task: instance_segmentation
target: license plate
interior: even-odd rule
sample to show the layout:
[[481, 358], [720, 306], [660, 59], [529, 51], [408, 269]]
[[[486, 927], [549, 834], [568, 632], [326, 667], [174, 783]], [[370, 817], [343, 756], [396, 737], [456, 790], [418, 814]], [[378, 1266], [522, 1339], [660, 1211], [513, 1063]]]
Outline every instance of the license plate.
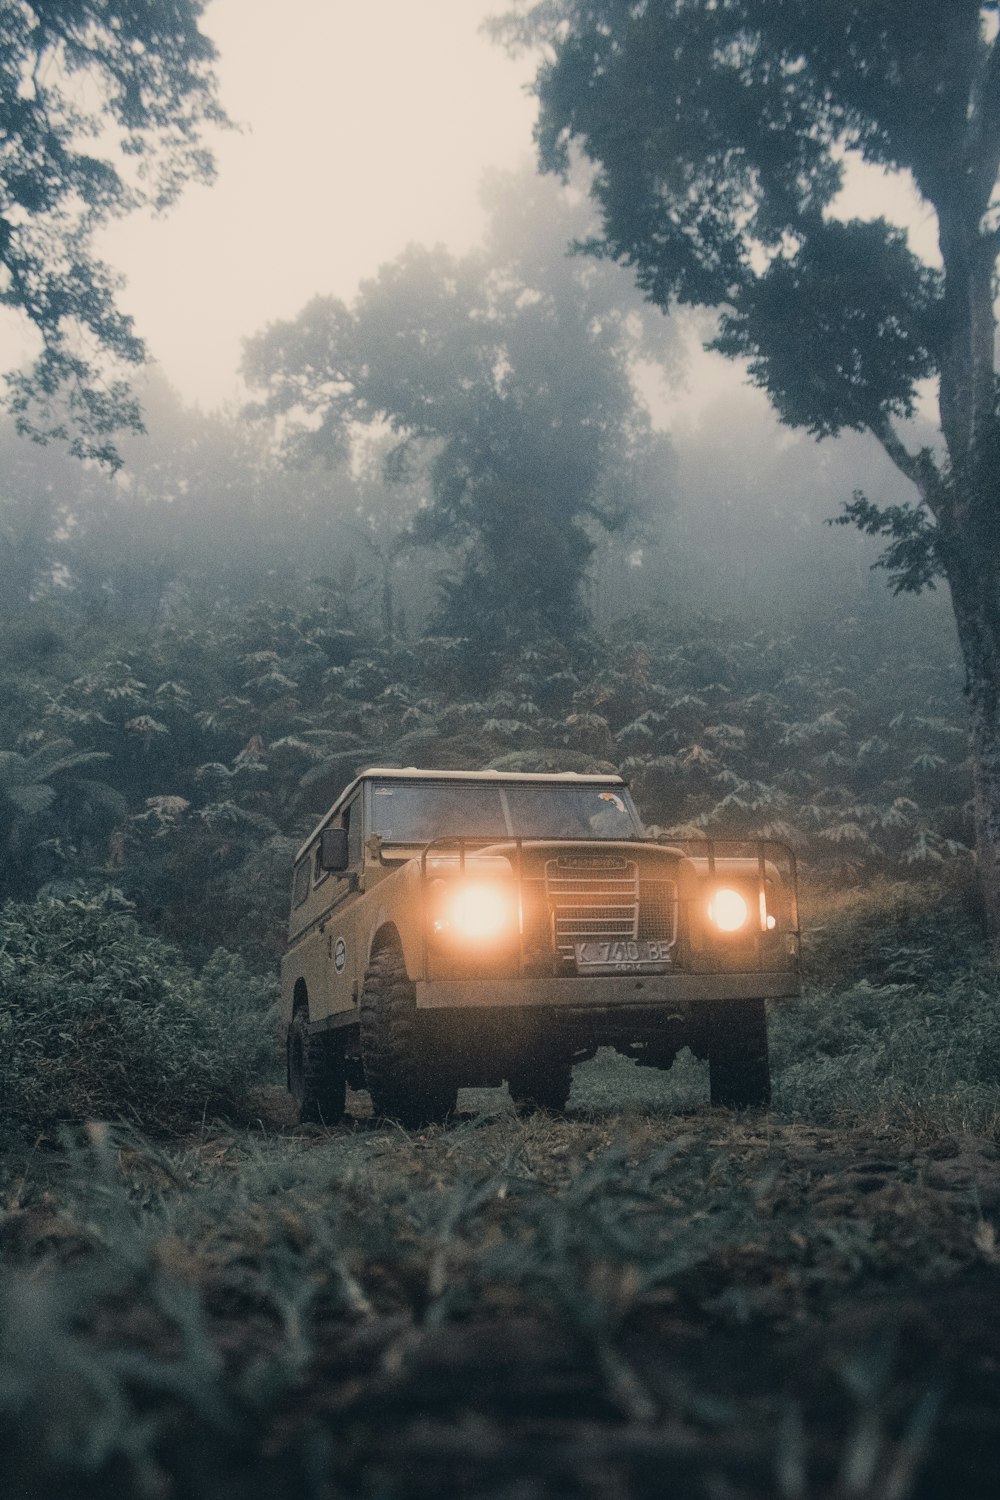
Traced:
[[579, 973], [621, 973], [662, 971], [672, 964], [672, 944], [662, 940], [620, 940], [594, 941], [575, 944], [574, 949], [577, 968]]

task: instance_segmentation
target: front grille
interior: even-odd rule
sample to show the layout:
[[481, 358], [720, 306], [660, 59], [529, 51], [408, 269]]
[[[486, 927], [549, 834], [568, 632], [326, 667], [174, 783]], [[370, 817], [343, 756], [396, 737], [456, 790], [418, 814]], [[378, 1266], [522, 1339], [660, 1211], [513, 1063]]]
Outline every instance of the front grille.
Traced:
[[675, 942], [677, 933], [677, 901], [676, 886], [673, 881], [645, 880], [640, 882], [638, 939], [642, 940]]
[[551, 939], [552, 923], [545, 896], [545, 882], [539, 879], [524, 879], [521, 883], [522, 921], [522, 942], [526, 958], [550, 955], [552, 944]]
[[526, 879], [521, 882], [522, 904], [522, 939], [525, 962], [550, 966], [555, 955], [572, 961], [575, 942], [623, 939], [675, 942], [677, 933], [677, 895], [674, 881], [638, 880], [635, 863], [622, 861], [618, 868], [585, 869], [561, 867], [558, 861], [549, 861], [545, 879]]
[[637, 866], [633, 861], [609, 860], [592, 863], [565, 859], [549, 860], [546, 866], [546, 887], [547, 903], [554, 916], [555, 947], [562, 956], [572, 958], [575, 943], [637, 938], [639, 916], [639, 887]]

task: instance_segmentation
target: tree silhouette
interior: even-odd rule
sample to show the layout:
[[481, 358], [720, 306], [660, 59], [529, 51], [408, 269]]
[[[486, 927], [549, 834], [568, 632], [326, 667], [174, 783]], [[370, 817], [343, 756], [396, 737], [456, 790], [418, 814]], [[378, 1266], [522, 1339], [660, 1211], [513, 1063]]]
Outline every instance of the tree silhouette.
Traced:
[[[751, 379], [766, 391], [783, 421], [824, 438], [850, 428], [872, 434], [916, 491], [916, 502], [881, 507], [858, 494], [844, 517], [888, 542], [882, 559], [896, 590], [918, 590], [943, 575], [949, 584], [966, 673], [971, 718], [979, 863], [995, 940], [1000, 945], [1000, 425], [996, 387], [994, 294], [1000, 225], [995, 196], [1000, 172], [1000, 50], [995, 3], [958, 0], [944, 7], [926, 0], [835, 0], [822, 6], [797, 0], [547, 0], [521, 8], [497, 27], [509, 42], [543, 41], [548, 51], [535, 81], [541, 106], [537, 135], [544, 166], [565, 171], [572, 142], [597, 166], [592, 185], [603, 227], [589, 248], [630, 266], [645, 296], [665, 310], [678, 303], [709, 305], [721, 311], [716, 349], [748, 360]], [[908, 175], [937, 228], [941, 266], [923, 264], [911, 251], [906, 234], [884, 220], [839, 222], [834, 209], [848, 151], [885, 171]], [[914, 414], [919, 382], [936, 381], [942, 447], [913, 447], [899, 425]]]
[[67, 442], [74, 454], [115, 464], [114, 430], [140, 425], [139, 409], [125, 380], [105, 377], [107, 357], [133, 365], [144, 360], [144, 346], [116, 302], [117, 276], [93, 253], [92, 235], [107, 220], [143, 205], [166, 209], [190, 178], [210, 180], [213, 159], [200, 142], [205, 124], [226, 122], [215, 95], [214, 46], [197, 28], [204, 0], [149, 0], [137, 6], [126, 0], [1, 0], [0, 11], [0, 267], [0, 305], [21, 312], [40, 338], [43, 350], [32, 368], [8, 376], [7, 402], [24, 434]]

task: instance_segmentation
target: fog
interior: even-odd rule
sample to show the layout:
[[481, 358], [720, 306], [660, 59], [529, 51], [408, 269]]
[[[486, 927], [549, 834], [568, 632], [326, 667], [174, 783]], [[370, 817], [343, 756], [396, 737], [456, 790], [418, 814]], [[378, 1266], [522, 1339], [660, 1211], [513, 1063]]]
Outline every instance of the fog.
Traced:
[[[1000, 1258], [1000, 423], [990, 309], [1000, 248], [1000, 0], [960, 5], [695, 0], [0, 0], [0, 475], [0, 1462], [15, 1495], [95, 1500], [594, 1495], [994, 1497], [1000, 1348], [988, 1310]], [[510, 56], [482, 24], [508, 4], [552, 32]]]
[[[279, 947], [289, 849], [346, 780], [366, 763], [522, 769], [623, 767], [655, 826], [790, 836], [815, 860], [849, 872], [960, 855], [971, 839], [958, 664], [946, 592], [892, 599], [874, 540], [831, 522], [858, 490], [881, 506], [908, 503], [908, 487], [872, 437], [849, 431], [820, 443], [780, 422], [741, 364], [705, 351], [714, 321], [689, 309], [666, 316], [643, 300], [627, 267], [566, 250], [596, 227], [586, 174], [577, 161], [567, 183], [537, 172], [531, 150], [530, 58], [511, 61], [477, 30], [489, 5], [287, 6], [277, 33], [273, 5], [217, 0], [207, 10], [225, 106], [246, 128], [214, 140], [219, 175], [161, 219], [128, 217], [105, 231], [101, 249], [128, 280], [121, 294], [153, 356], [134, 381], [146, 432], [115, 434], [120, 468], [69, 457], [66, 440], [36, 447], [0, 421], [0, 605], [9, 655], [0, 720], [0, 795], [7, 796], [10, 895], [113, 883], [150, 923], [202, 956], [226, 934], [269, 963]], [[862, 170], [849, 173], [841, 210], [912, 214], [912, 191]], [[43, 778], [54, 756], [65, 777], [81, 757], [104, 772], [61, 800]], [[907, 434], [914, 445], [935, 440], [922, 408]]]
[[[570, 236], [587, 233], [586, 175], [578, 169], [571, 191], [533, 183], [531, 54], [510, 58], [481, 28], [495, 8], [486, 0], [438, 0], [421, 8], [396, 0], [371, 8], [290, 0], [277, 20], [268, 0], [211, 0], [204, 27], [217, 44], [221, 99], [237, 128], [212, 134], [218, 172], [212, 186], [193, 185], [167, 216], [129, 215], [103, 230], [98, 247], [125, 279], [120, 299], [147, 343], [152, 365], [146, 378], [148, 440], [124, 442], [125, 468], [119, 478], [76, 474], [55, 455], [18, 444], [16, 474], [59, 472], [60, 497], [46, 501], [63, 520], [57, 550], [96, 532], [97, 517], [112, 514], [135, 555], [155, 548], [164, 579], [172, 572], [164, 558], [208, 557], [217, 532], [252, 573], [284, 574], [302, 558], [319, 559], [325, 573], [343, 566], [386, 572], [378, 551], [389, 544], [413, 623], [433, 616], [435, 585], [467, 540], [439, 536], [427, 552], [401, 545], [427, 496], [426, 473], [393, 488], [367, 471], [359, 488], [350, 462], [325, 475], [289, 465], [274, 436], [239, 415], [250, 393], [239, 372], [244, 342], [276, 321], [291, 320], [316, 295], [352, 301], [360, 286], [415, 245], [442, 246], [454, 257], [510, 258], [518, 217], [490, 208], [490, 173], [512, 174], [549, 203], [531, 228], [534, 258], [557, 267]], [[642, 306], [626, 269], [603, 267], [602, 298], [642, 328], [627, 358], [636, 412], [660, 438], [656, 472], [631, 473], [627, 512], [609, 532], [597, 523], [586, 598], [599, 621], [662, 600], [765, 616], [810, 602], [821, 578], [831, 601], [873, 600], [883, 581], [868, 571], [878, 550], [849, 530], [824, 526], [858, 487], [883, 504], [907, 498], [905, 485], [873, 441], [850, 436], [820, 445], [780, 427], [765, 398], [749, 389], [743, 368], [702, 349], [712, 323], [688, 314], [669, 318]], [[908, 182], [852, 163], [835, 210], [843, 215], [883, 213], [906, 225], [923, 256], [933, 262], [937, 251]], [[13, 356], [30, 347], [7, 317]], [[39, 526], [22, 518], [11, 522], [13, 538]], [[11, 492], [7, 506], [17, 516], [30, 501]], [[252, 561], [248, 549], [256, 535], [271, 538]], [[217, 516], [217, 490], [228, 496], [225, 524]], [[252, 450], [256, 467], [252, 481], [239, 468]], [[213, 494], [199, 493], [209, 464]]]
[[128, 280], [124, 300], [167, 379], [187, 400], [211, 407], [237, 396], [241, 339], [274, 318], [291, 316], [314, 293], [354, 294], [359, 281], [413, 242], [443, 243], [455, 251], [467, 250], [481, 235], [486, 220], [477, 195], [483, 173], [491, 167], [510, 168], [532, 157], [533, 102], [524, 90], [531, 75], [530, 60], [511, 61], [479, 31], [492, 7], [488, 0], [382, 0], [377, 6], [286, 0], [278, 11], [271, 0], [211, 0], [204, 26], [219, 48], [220, 91], [237, 131], [218, 133], [212, 142], [219, 170], [213, 187], [194, 187], [167, 217], [137, 216], [110, 226], [101, 249]]

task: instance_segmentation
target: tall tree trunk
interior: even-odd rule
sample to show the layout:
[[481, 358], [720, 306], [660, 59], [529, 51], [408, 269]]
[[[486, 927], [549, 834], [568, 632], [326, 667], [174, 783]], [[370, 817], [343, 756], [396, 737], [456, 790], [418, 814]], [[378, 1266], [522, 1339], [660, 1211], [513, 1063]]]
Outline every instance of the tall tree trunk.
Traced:
[[[945, 275], [944, 330], [940, 361], [939, 408], [949, 462], [932, 495], [925, 493], [938, 523], [940, 560], [949, 583], [963, 663], [970, 718], [977, 860], [991, 949], [1000, 964], [1000, 556], [998, 516], [1000, 433], [997, 414], [994, 291], [997, 245], [984, 220], [1000, 164], [995, 130], [987, 143], [981, 116], [983, 79], [972, 88], [962, 152], [938, 205], [939, 239]], [[988, 70], [996, 58], [980, 53], [982, 66]]]
[[395, 598], [393, 573], [394, 557], [390, 549], [379, 553], [382, 574], [381, 587], [381, 615], [384, 640], [390, 646], [394, 643], [396, 620]]
[[961, 561], [949, 569], [953, 605], [965, 673], [970, 719], [977, 859], [990, 941], [995, 956], [1000, 962], [1000, 558], [994, 549], [977, 546], [975, 538], [968, 538], [961, 550]]

